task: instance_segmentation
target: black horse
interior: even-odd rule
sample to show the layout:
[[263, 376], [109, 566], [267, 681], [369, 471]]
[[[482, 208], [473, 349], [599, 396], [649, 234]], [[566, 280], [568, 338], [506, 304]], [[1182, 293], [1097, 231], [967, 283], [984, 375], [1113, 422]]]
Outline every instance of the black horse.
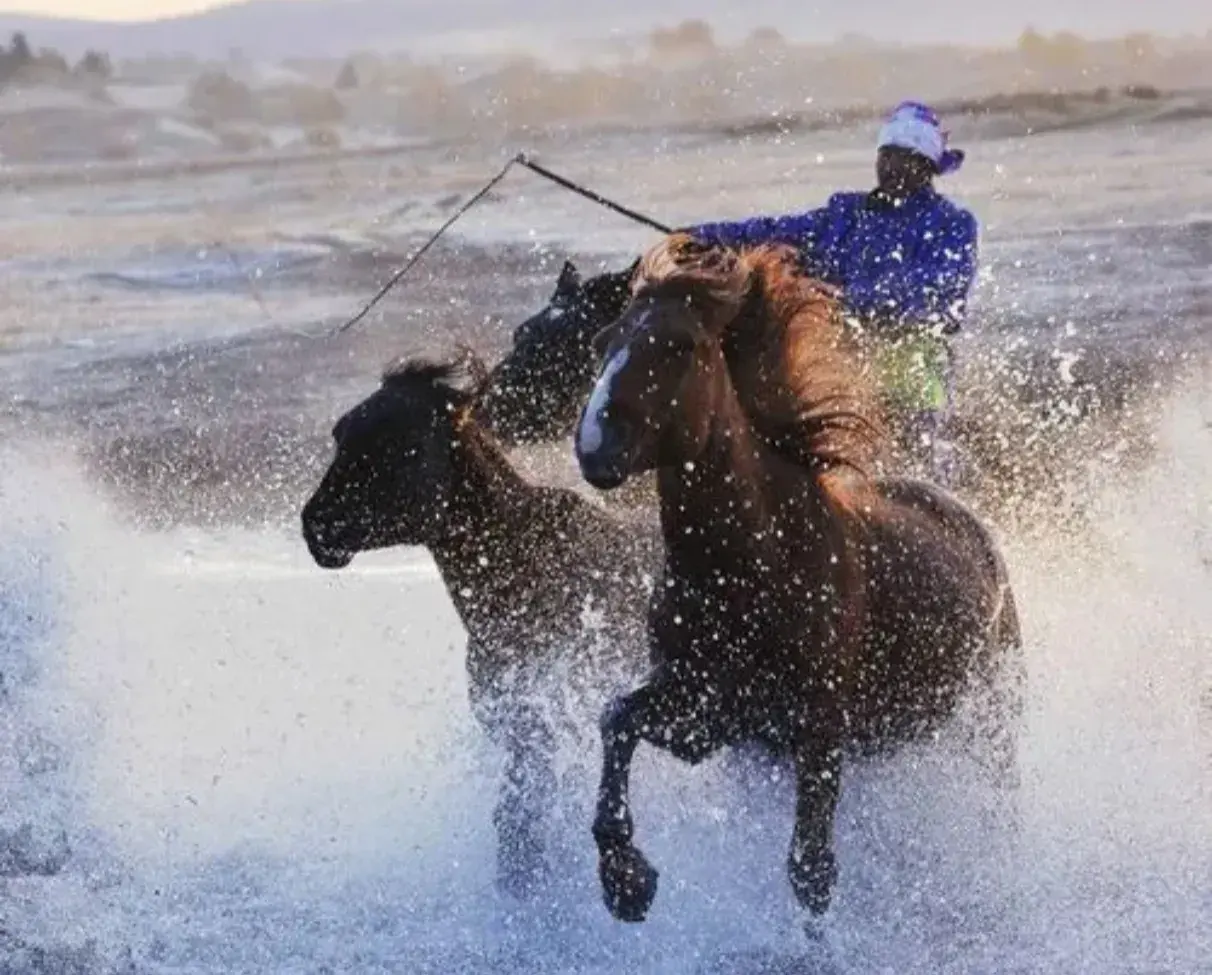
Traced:
[[483, 377], [468, 390], [459, 363], [410, 360], [388, 369], [378, 389], [346, 414], [334, 426], [335, 455], [323, 479], [302, 511], [302, 532], [313, 558], [322, 567], [339, 570], [360, 551], [400, 545], [424, 545], [434, 558], [449, 595], [467, 631], [466, 660], [473, 711], [482, 727], [506, 752], [506, 774], [494, 815], [501, 883], [516, 894], [532, 891], [548, 866], [540, 839], [544, 811], [555, 793], [553, 721], [566, 719], [567, 687], [561, 701], [552, 701], [542, 679], [560, 664], [585, 686], [630, 679], [644, 661], [643, 616], [661, 551], [656, 526], [614, 519], [574, 492], [529, 484], [513, 469], [502, 450], [476, 418]]
[[595, 379], [597, 362], [591, 339], [624, 310], [629, 298], [629, 283], [639, 262], [622, 271], [608, 272], [585, 280], [572, 262], [565, 262], [548, 305], [516, 328], [511, 350], [492, 371], [477, 410], [478, 419], [506, 446], [554, 442], [570, 435]]

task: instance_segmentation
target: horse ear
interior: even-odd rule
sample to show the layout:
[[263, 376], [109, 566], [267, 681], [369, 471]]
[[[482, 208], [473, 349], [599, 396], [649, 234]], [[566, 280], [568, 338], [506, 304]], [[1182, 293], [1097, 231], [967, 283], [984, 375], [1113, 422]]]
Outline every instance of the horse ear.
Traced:
[[555, 290], [555, 296], [565, 296], [579, 291], [581, 286], [581, 277], [579, 271], [571, 261], [566, 260], [562, 268]]

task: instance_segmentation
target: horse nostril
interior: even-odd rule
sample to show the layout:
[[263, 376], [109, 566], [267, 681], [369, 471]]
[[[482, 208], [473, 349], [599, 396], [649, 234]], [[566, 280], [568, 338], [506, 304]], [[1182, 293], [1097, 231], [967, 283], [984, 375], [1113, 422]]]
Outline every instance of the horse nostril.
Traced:
[[591, 486], [603, 490], [608, 490], [619, 486], [627, 479], [628, 469], [623, 452], [600, 451], [596, 453], [579, 455], [579, 464], [582, 475]]

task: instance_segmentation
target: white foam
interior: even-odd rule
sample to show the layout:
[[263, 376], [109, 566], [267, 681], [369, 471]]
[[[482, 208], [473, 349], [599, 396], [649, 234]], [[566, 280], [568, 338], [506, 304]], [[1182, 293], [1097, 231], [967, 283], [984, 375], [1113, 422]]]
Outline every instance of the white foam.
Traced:
[[[642, 927], [615, 924], [601, 907], [589, 823], [600, 752], [592, 728], [564, 745], [552, 838], [562, 859], [554, 892], [531, 910], [512, 905], [493, 890], [495, 760], [468, 714], [460, 627], [438, 582], [416, 573], [308, 571], [300, 539], [275, 532], [134, 534], [111, 518], [81, 478], [59, 461], [9, 453], [2, 463], [6, 565], [42, 568], [4, 574], [24, 613], [45, 621], [34, 678], [20, 687], [20, 710], [4, 710], [8, 739], [38, 729], [67, 759], [52, 791], [6, 776], [6, 801], [69, 823], [77, 856], [62, 879], [19, 881], [5, 906], [7, 931], [60, 930], [130, 943], [161, 967], [180, 972], [338, 970], [692, 975], [732, 950], [796, 950], [795, 915], [783, 868], [793, 805], [787, 785], [732, 783], [719, 761], [691, 769], [644, 747], [637, 756], [632, 788], [639, 841], [663, 873], [656, 908]], [[1163, 431], [1164, 459], [1134, 491], [1104, 491], [1101, 528], [1093, 538], [1007, 546], [1026, 631], [1033, 692], [1024, 754], [1026, 822], [1017, 849], [982, 824], [988, 798], [946, 743], [847, 774], [836, 830], [842, 877], [829, 936], [841, 971], [1112, 973], [1197, 970], [1207, 957], [1212, 831], [1207, 736], [1198, 712], [1212, 622], [1201, 546], [1212, 528], [1203, 487], [1212, 473], [1204, 400], [1178, 404]], [[377, 554], [371, 565], [418, 568], [424, 559], [409, 551]], [[203, 575], [179, 571], [188, 559], [211, 568]]]

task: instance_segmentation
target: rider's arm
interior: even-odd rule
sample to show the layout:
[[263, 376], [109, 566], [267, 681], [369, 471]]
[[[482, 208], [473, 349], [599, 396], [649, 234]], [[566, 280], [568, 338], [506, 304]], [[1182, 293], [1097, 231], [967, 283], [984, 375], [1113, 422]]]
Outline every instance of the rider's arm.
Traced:
[[858, 314], [892, 318], [913, 323], [942, 323], [945, 333], [957, 332], [966, 313], [967, 299], [975, 278], [977, 264], [978, 230], [975, 218], [965, 211], [959, 211], [954, 217], [936, 230], [933, 237], [911, 263], [885, 263], [870, 276], [848, 281], [845, 288], [845, 299], [848, 306]]
[[780, 244], [792, 246], [807, 256], [827, 219], [827, 207], [801, 213], [778, 216], [761, 216], [738, 221], [708, 223], [682, 228], [684, 232], [707, 244], [731, 248], [737, 248], [770, 244]]

